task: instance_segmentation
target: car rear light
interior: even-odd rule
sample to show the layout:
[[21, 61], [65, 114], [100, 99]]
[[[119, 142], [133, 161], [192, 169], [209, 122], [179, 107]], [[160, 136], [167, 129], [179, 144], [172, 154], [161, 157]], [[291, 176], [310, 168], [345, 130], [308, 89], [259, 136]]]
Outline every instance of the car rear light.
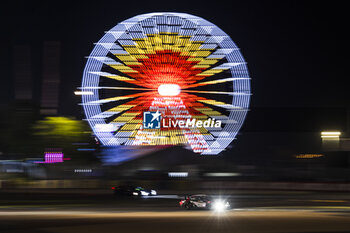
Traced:
[[110, 188], [113, 190], [115, 190], [115, 187]]

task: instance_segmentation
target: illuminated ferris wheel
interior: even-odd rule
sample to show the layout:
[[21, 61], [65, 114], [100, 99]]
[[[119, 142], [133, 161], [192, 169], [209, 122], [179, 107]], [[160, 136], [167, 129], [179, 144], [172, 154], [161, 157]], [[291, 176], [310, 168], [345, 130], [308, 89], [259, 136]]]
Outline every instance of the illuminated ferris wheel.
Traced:
[[[243, 123], [248, 110], [250, 97], [250, 80], [246, 64], [238, 48], [228, 35], [213, 24], [199, 17], [181, 13], [150, 13], [136, 16], [120, 23], [106, 33], [95, 46], [88, 58], [84, 73], [81, 87], [82, 97], [82, 103], [86, 117], [95, 135], [103, 145], [110, 146], [124, 145], [128, 146], [153, 145], [183, 145], [197, 153], [204, 154], [218, 154], [228, 146], [235, 138]], [[156, 114], [152, 120], [163, 118], [163, 126], [150, 129], [144, 126], [144, 112]], [[181, 125], [181, 121], [194, 123], [189, 125]], [[202, 124], [193, 124], [200, 120]]]

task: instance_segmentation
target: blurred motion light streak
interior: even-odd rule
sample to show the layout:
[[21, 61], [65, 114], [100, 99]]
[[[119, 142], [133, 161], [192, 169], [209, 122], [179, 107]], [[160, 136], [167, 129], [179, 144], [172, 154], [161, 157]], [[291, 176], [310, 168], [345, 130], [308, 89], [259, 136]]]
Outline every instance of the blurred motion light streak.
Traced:
[[339, 138], [341, 134], [341, 132], [337, 131], [323, 131], [325, 132], [321, 132], [321, 138], [324, 139], [339, 139]]
[[45, 152], [44, 159], [44, 161], [36, 161], [33, 163], [61, 163], [65, 161], [63, 160], [70, 160], [70, 158], [64, 158], [64, 154], [61, 152]]
[[188, 177], [188, 172], [169, 172], [168, 175], [170, 177]]
[[75, 91], [74, 94], [77, 95], [92, 95], [95, 94], [91, 91]]

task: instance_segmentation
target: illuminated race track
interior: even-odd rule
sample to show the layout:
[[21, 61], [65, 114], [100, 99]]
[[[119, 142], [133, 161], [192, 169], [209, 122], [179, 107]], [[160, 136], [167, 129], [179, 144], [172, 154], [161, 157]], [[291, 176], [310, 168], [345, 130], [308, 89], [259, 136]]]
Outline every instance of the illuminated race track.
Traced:
[[222, 212], [203, 210], [191, 210], [187, 211], [178, 207], [178, 195], [162, 195], [158, 197], [145, 199], [131, 199], [127, 198], [117, 199], [110, 194], [97, 194], [83, 195], [71, 194], [64, 196], [60, 194], [38, 193], [28, 194], [23, 200], [19, 200], [14, 193], [1, 193], [0, 223], [0, 232], [12, 233], [17, 232], [24, 232], [28, 233], [37, 232], [42, 233], [55, 232], [59, 233], [82, 232], [172, 232], [240, 232], [244, 233], [273, 232], [283, 233], [312, 232], [350, 232], [350, 199], [348, 193], [322, 193], [300, 192], [255, 192], [240, 192], [226, 196], [220, 196], [228, 199], [232, 205], [232, 209]]
[[[121, 213], [90, 211], [46, 211], [6, 212], [0, 211], [0, 219], [3, 223], [0, 229], [7, 230], [5, 232], [55, 232], [57, 233], [84, 232], [88, 233], [93, 232], [175, 232], [243, 232], [257, 233], [270, 232], [288, 233], [307, 232], [347, 232], [350, 228], [350, 215], [345, 216], [332, 213], [322, 213], [313, 211], [299, 210], [280, 210], [272, 209], [268, 210], [259, 209], [234, 210], [219, 214], [208, 211], [188, 211], [170, 212], [166, 211], [152, 212], [135, 212]], [[25, 223], [25, 227], [22, 228], [20, 223]]]

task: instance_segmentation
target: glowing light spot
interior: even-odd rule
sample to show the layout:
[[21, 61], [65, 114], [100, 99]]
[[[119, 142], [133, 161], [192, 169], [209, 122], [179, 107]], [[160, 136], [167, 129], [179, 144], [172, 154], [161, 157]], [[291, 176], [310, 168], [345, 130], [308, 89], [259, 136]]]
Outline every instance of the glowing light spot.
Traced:
[[181, 90], [180, 86], [176, 84], [161, 84], [158, 88], [158, 93], [163, 96], [175, 96], [179, 94], [180, 94]]

